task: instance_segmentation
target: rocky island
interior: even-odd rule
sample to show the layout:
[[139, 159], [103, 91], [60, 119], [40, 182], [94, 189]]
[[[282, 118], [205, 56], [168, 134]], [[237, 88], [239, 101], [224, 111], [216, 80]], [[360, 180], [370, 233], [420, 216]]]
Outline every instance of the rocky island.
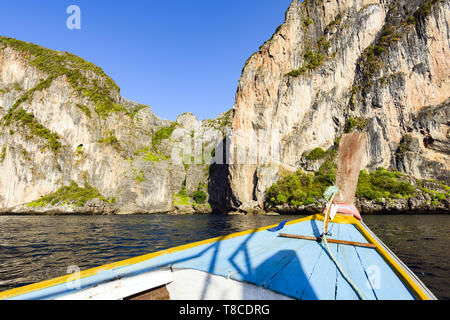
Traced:
[[368, 141], [357, 191], [357, 207], [364, 213], [448, 213], [450, 209], [450, 44], [450, 0], [328, 0], [293, 0], [286, 13], [285, 21], [275, 32], [245, 63], [239, 83], [234, 107], [214, 119], [199, 121], [191, 112], [180, 115], [176, 121], [163, 120], [153, 113], [150, 107], [125, 99], [116, 83], [97, 66], [67, 52], [59, 52], [7, 37], [0, 37], [0, 214], [69, 214], [234, 213], [251, 214], [280, 213], [315, 213], [323, 207], [322, 191], [335, 180], [337, 149], [341, 135], [356, 130], [367, 132]]

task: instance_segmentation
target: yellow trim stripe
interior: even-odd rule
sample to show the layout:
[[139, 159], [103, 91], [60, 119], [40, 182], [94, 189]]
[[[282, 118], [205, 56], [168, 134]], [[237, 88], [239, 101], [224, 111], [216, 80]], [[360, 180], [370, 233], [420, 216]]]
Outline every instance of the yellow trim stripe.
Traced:
[[[276, 224], [271, 226], [245, 231], [188, 244], [125, 260], [86, 270], [81, 272], [78, 279], [81, 279], [93, 276], [101, 272], [141, 263], [160, 256], [185, 250], [199, 246], [230, 239], [266, 230], [277, 226]], [[361, 232], [368, 242], [377, 245], [376, 250], [390, 266], [412, 293], [419, 299], [429, 299], [421, 289], [395, 261], [382, 247], [378, 242], [373, 239], [367, 231], [359, 222], [356, 218], [349, 216], [337, 215], [332, 223], [349, 224], [353, 224]], [[73, 274], [64, 276], [41, 282], [5, 291], [0, 293], [0, 300], [12, 298], [68, 282], [73, 279]], [[285, 225], [290, 225], [312, 220], [316, 220], [323, 221], [325, 217], [321, 214], [317, 214], [289, 222]]]

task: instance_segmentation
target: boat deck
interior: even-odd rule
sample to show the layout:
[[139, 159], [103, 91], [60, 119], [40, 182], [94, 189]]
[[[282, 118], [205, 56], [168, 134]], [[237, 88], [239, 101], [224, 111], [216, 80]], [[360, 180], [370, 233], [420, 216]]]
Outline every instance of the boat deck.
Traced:
[[[80, 281], [81, 289], [123, 277], [128, 277], [163, 268], [180, 269], [191, 269], [206, 272], [210, 274], [249, 283], [275, 291], [291, 298], [309, 300], [346, 300], [359, 299], [357, 293], [344, 278], [322, 244], [315, 241], [279, 237], [279, 232], [269, 232], [269, 227], [208, 240], [163, 251], [82, 272]], [[377, 249], [329, 243], [332, 253], [342, 268], [365, 299], [395, 300], [426, 299], [427, 296], [417, 282], [405, 268], [397, 263], [395, 258], [365, 231], [364, 226], [353, 217], [337, 217], [336, 221], [329, 224], [330, 238], [365, 243], [371, 242], [377, 245]], [[25, 299], [54, 299], [68, 294], [67, 276], [38, 284], [1, 293], [0, 298]], [[318, 215], [287, 223], [280, 232], [301, 235], [319, 237], [323, 226], [323, 216]]]
[[[359, 299], [356, 293], [342, 276], [334, 263], [320, 243], [314, 241], [282, 238], [278, 236], [278, 232], [260, 231], [234, 238], [203, 245], [154, 259], [153, 263], [160, 266], [169, 265], [175, 269], [194, 269], [254, 284], [283, 294], [293, 298], [310, 300]], [[414, 296], [375, 249], [336, 244], [330, 244], [330, 249], [344, 270], [366, 299], [414, 299]], [[367, 241], [353, 224], [332, 223], [329, 229], [333, 236], [329, 238], [367, 243]], [[310, 220], [304, 222], [285, 226], [282, 232], [318, 237], [323, 226], [323, 221]]]

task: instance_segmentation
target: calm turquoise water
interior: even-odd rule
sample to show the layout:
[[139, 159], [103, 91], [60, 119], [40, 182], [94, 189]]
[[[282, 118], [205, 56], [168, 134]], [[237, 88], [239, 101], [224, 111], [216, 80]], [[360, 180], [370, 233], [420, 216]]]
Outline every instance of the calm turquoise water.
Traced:
[[[296, 219], [303, 216], [182, 216], [153, 215], [149, 216], [135, 216], [31, 217], [0, 216], [0, 291], [64, 275], [66, 274], [68, 266], [77, 265], [83, 270], [105, 264], [192, 242], [269, 225], [277, 224], [282, 221]], [[450, 232], [450, 216], [366, 216], [365, 222], [422, 280], [440, 299], [450, 299], [450, 252], [449, 248]]]

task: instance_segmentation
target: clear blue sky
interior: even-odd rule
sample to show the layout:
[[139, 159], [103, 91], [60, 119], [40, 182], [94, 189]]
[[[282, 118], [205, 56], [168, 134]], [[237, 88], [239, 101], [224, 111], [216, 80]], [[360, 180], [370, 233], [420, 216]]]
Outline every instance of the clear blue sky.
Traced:
[[[222, 112], [228, 110], [233, 106], [239, 77], [246, 59], [271, 37], [277, 26], [281, 24], [291, 0], [131, 0], [127, 1], [109, 0], [0, 0], [0, 35], [38, 44], [51, 49], [71, 52], [101, 67], [121, 88], [122, 96], [140, 103], [148, 104], [159, 117], [174, 120], [179, 115], [188, 111], [192, 112], [200, 119], [214, 118]], [[66, 26], [66, 21], [69, 16], [66, 12], [67, 7], [74, 4], [81, 8], [81, 30], [69, 30]]]

